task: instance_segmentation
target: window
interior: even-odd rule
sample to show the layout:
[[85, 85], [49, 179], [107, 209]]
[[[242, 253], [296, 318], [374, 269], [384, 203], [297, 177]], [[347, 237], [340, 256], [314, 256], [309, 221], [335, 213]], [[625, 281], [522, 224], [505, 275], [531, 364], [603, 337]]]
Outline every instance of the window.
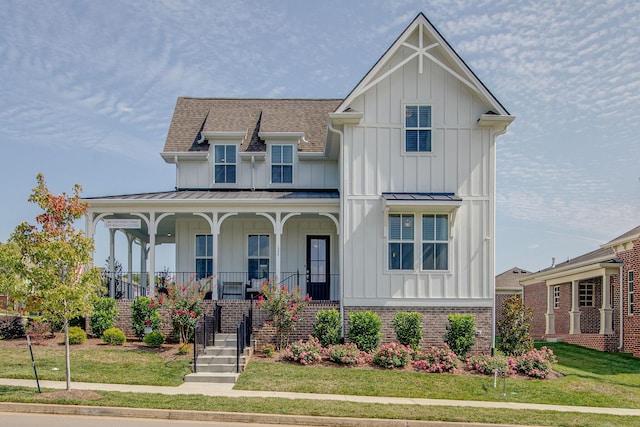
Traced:
[[248, 279], [264, 279], [269, 277], [269, 235], [248, 235]]
[[555, 286], [554, 289], [554, 308], [557, 309], [560, 307], [560, 286]]
[[593, 283], [581, 283], [579, 286], [579, 307], [592, 307], [593, 305], [594, 287]]
[[214, 183], [236, 183], [236, 145], [215, 145], [214, 148], [215, 163], [214, 168]]
[[389, 270], [414, 270], [414, 215], [390, 214], [388, 224], [388, 262]]
[[405, 152], [421, 152], [428, 153], [432, 151], [431, 136], [431, 106], [421, 105], [405, 105]]
[[213, 240], [212, 235], [196, 235], [195, 266], [197, 280], [208, 277], [212, 276], [213, 256]]
[[422, 270], [448, 270], [448, 245], [449, 234], [448, 215], [444, 214], [436, 215], [423, 215], [422, 218]]
[[634, 300], [634, 272], [632, 271], [628, 271], [628, 310], [629, 314], [633, 314], [634, 310], [635, 301]]
[[271, 145], [271, 152], [272, 175], [271, 182], [273, 183], [292, 183], [293, 159], [293, 145]]

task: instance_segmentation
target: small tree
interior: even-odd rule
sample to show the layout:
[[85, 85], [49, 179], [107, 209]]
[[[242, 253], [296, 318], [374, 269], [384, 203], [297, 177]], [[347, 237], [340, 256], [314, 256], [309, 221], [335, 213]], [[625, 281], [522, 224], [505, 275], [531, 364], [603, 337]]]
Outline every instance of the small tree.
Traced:
[[474, 345], [476, 340], [475, 335], [476, 330], [475, 325], [475, 318], [470, 314], [448, 314], [448, 320], [449, 322], [446, 328], [446, 333], [444, 339], [451, 350], [460, 358], [464, 358]]
[[167, 279], [163, 283], [166, 295], [163, 302], [168, 308], [170, 316], [172, 320], [174, 334], [178, 337], [180, 343], [187, 343], [191, 341], [194, 335], [195, 325], [203, 312], [202, 306], [203, 298], [209, 285], [207, 281], [199, 282], [194, 274], [186, 283], [180, 284]]
[[311, 299], [308, 295], [303, 299], [296, 286], [290, 293], [286, 286], [279, 287], [276, 283], [267, 282], [262, 285], [256, 306], [260, 309], [267, 312], [268, 316], [268, 320], [276, 329], [278, 337], [278, 349], [283, 349], [288, 344], [290, 333], [294, 330], [300, 314], [307, 306]]
[[62, 322], [65, 334], [66, 388], [70, 389], [69, 330], [69, 321], [77, 317], [91, 314], [93, 301], [97, 296], [100, 286], [100, 275], [97, 268], [84, 268], [92, 263], [93, 240], [74, 228], [73, 223], [84, 215], [87, 205], [80, 200], [81, 187], [75, 184], [72, 197], [64, 193], [56, 197], [47, 189], [43, 175], [38, 174], [37, 179], [38, 184], [33, 190], [28, 200], [43, 208], [43, 213], [35, 218], [37, 225], [31, 225], [25, 222], [17, 226], [10, 238], [10, 243], [17, 247], [20, 255], [11, 268], [16, 275], [20, 277], [11, 291], [13, 299], [24, 302], [28, 310], [38, 312], [50, 322]]
[[145, 296], [141, 296], [133, 300], [131, 317], [132, 321], [132, 329], [134, 330], [134, 334], [139, 340], [143, 340], [146, 334], [145, 329], [149, 328], [154, 332], [158, 332], [162, 326], [162, 317], [158, 308], [162, 301], [157, 301]]
[[512, 296], [504, 300], [502, 308], [502, 318], [498, 321], [497, 328], [497, 334], [500, 338], [498, 348], [502, 352], [507, 355], [518, 356], [526, 353], [533, 349], [533, 340], [530, 334], [531, 323], [533, 316], [531, 308], [526, 307], [519, 296]]

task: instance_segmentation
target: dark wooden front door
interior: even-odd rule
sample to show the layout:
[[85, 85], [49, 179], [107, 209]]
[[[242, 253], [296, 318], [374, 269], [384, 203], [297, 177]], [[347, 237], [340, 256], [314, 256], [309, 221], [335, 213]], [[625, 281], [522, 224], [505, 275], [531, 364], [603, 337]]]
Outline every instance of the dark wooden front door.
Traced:
[[330, 244], [329, 236], [307, 236], [307, 269], [306, 273], [307, 291], [312, 300], [330, 300], [330, 273], [329, 252]]

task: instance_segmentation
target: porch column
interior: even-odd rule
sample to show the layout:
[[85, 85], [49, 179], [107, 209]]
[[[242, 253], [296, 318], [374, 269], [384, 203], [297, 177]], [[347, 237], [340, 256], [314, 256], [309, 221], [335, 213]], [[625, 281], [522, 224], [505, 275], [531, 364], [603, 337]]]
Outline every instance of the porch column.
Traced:
[[572, 280], [572, 308], [570, 314], [570, 334], [580, 334], [580, 322], [579, 299], [579, 280]]
[[128, 245], [127, 262], [128, 273], [127, 278], [127, 291], [126, 296], [129, 300], [132, 297], [131, 292], [132, 277], [133, 263], [133, 258], [132, 249], [134, 238], [130, 233], [126, 233]]
[[149, 297], [154, 299], [155, 293], [155, 251], [156, 233], [156, 229], [155, 212], [151, 212], [149, 220], [149, 248], [150, 252], [149, 259], [149, 276], [150, 280], [149, 287]]
[[545, 335], [555, 335], [555, 325], [554, 302], [554, 290], [555, 286], [551, 285], [547, 285], [547, 308], [545, 316], [546, 320]]
[[146, 287], [147, 279], [146, 275], [147, 253], [147, 247], [146, 242], [140, 239], [140, 281], [139, 285], [142, 289]]
[[282, 218], [282, 212], [275, 212], [275, 218], [270, 215], [266, 213], [262, 213], [258, 212], [257, 214], [265, 217], [269, 219], [273, 225], [276, 243], [275, 241], [276, 268], [275, 273], [276, 282], [277, 284], [281, 277], [281, 236], [283, 231], [284, 225], [288, 219], [294, 216], [300, 215], [300, 213], [289, 213]]
[[114, 299], [116, 295], [115, 290], [115, 274], [114, 270], [115, 246], [115, 229], [110, 227], [109, 232], [110, 243], [109, 258], [109, 278], [110, 276], [109, 285], [109, 296]]
[[601, 277], [602, 297], [602, 307], [600, 310], [600, 329], [598, 333], [608, 335], [613, 333], [612, 326], [612, 310], [610, 302], [611, 295], [610, 290], [610, 285], [607, 279], [609, 277], [606, 274]]

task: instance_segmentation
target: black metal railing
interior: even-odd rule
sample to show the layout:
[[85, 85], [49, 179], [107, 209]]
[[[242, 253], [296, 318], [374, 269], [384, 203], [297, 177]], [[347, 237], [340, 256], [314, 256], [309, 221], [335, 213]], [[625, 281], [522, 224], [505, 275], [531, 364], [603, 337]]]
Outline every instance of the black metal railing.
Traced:
[[241, 373], [241, 358], [245, 351], [251, 344], [253, 329], [252, 325], [253, 321], [253, 302], [252, 300], [247, 313], [242, 315], [242, 320], [238, 324], [236, 334], [236, 372]]
[[216, 338], [216, 334], [221, 333], [221, 308], [218, 304], [212, 305], [212, 312], [208, 316], [205, 312], [200, 318], [196, 324], [194, 333], [193, 360], [193, 371], [197, 373], [197, 360], [199, 355], [204, 352], [208, 346], [215, 346]]

